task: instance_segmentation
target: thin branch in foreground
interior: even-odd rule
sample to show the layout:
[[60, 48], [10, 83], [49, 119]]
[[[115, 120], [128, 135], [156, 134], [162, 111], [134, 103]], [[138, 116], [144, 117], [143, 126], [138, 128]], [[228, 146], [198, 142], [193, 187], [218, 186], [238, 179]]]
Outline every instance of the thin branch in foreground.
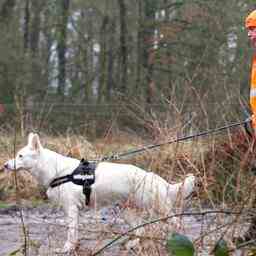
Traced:
[[210, 211], [198, 212], [185, 212], [180, 214], [176, 214], [170, 215], [160, 218], [155, 219], [136, 226], [132, 228], [120, 235], [115, 238], [108, 243], [104, 246], [94, 253], [91, 255], [94, 256], [98, 255], [101, 253], [106, 249], [113, 245], [115, 242], [119, 240], [123, 237], [136, 230], [141, 228], [155, 223], [167, 221], [169, 219], [177, 217], [190, 216], [204, 216], [210, 214], [217, 214], [234, 215], [240, 215], [241, 213], [241, 211], [237, 212], [228, 210], [208, 210]]
[[[18, 181], [16, 169], [16, 162], [15, 164], [14, 178], [15, 186], [15, 193], [16, 203], [19, 214], [19, 215], [21, 222], [22, 231], [24, 238], [24, 242], [22, 250], [22, 252], [24, 255], [25, 256], [27, 255], [28, 244], [28, 234], [24, 219], [23, 213], [21, 208], [20, 205], [19, 194]], [[15, 128], [14, 141], [14, 145], [13, 152], [14, 160], [16, 156], [16, 151], [17, 133]]]

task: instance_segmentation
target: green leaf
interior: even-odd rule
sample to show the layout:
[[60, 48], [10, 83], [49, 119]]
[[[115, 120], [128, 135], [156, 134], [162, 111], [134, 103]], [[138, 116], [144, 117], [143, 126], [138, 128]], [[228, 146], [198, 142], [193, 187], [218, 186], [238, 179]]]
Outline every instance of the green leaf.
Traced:
[[220, 239], [215, 246], [214, 251], [213, 249], [214, 255], [215, 256], [227, 256], [229, 255], [228, 248], [226, 241], [222, 239]]
[[194, 248], [193, 244], [189, 239], [188, 237], [177, 233], [174, 233], [170, 235], [167, 240], [167, 250], [169, 254], [169, 255], [178, 256], [194, 256], [195, 249]]

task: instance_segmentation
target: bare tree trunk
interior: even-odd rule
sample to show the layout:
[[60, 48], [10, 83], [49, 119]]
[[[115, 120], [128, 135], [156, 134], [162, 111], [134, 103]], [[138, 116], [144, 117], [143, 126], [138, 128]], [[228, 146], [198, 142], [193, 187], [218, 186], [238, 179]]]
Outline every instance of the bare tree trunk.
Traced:
[[[95, 61], [94, 50], [94, 43], [93, 36], [94, 38], [93, 19], [93, 13], [86, 13], [87, 17], [88, 29], [87, 34], [88, 32], [88, 37], [86, 51], [86, 57], [85, 55], [86, 60], [84, 63], [84, 65], [87, 70], [87, 78], [85, 79], [84, 94], [84, 98], [86, 102], [88, 102], [93, 99], [94, 91], [94, 82], [98, 79], [96, 78], [94, 72], [95, 74], [94, 68], [95, 70], [95, 66], [94, 59]], [[85, 13], [83, 17], [85, 20]]]
[[105, 16], [102, 21], [102, 26], [100, 32], [100, 57], [99, 61], [100, 67], [100, 74], [98, 92], [98, 100], [97, 98], [98, 103], [102, 102], [103, 97], [104, 99], [105, 94], [106, 76], [106, 38], [108, 22], [109, 22], [108, 16]]
[[12, 12], [15, 6], [16, 2], [15, 0], [5, 0], [5, 1], [2, 5], [2, 7], [0, 11], [0, 17], [1, 21], [8, 22]]
[[39, 54], [38, 50], [39, 48], [39, 44], [41, 25], [41, 13], [43, 5], [45, 2], [45, 0], [39, 0], [35, 1], [32, 1], [31, 5], [32, 12], [31, 19], [30, 40], [30, 47], [32, 55], [31, 56], [31, 74], [32, 78], [31, 85], [32, 83], [34, 89], [36, 89], [37, 96], [41, 97], [44, 93], [45, 87], [40, 85], [44, 84], [43, 83], [42, 79], [41, 66], [41, 62], [40, 58], [38, 58]]
[[32, 5], [33, 17], [31, 21], [31, 28], [30, 43], [30, 47], [33, 54], [33, 55], [37, 55], [38, 48], [39, 42], [40, 29], [41, 25], [41, 20], [40, 16], [42, 9], [42, 5], [44, 4], [44, 0], [42, 3], [42, 0], [38, 0], [36, 1], [32, 1]]
[[58, 95], [62, 98], [64, 98], [64, 93], [66, 82], [66, 53], [67, 47], [66, 43], [67, 37], [67, 28], [69, 13], [69, 9], [70, 1], [68, 0], [61, 0], [60, 5], [60, 21], [58, 25], [58, 33], [59, 31], [58, 38], [57, 48], [58, 60]]
[[53, 36], [51, 30], [52, 23], [51, 25], [49, 21], [51, 14], [51, 10], [49, 6], [46, 6], [42, 14], [43, 16], [43, 20], [41, 21], [42, 33], [44, 34], [45, 40], [46, 41], [44, 47], [41, 47], [41, 50], [43, 50], [43, 58], [42, 67], [41, 67], [43, 75], [42, 76], [42, 83], [40, 87], [40, 98], [44, 98], [47, 92], [48, 86], [50, 82], [50, 78], [51, 62], [50, 60], [51, 56], [51, 52], [52, 46], [54, 42]]
[[[26, 85], [29, 84], [29, 81], [23, 81], [23, 78], [21, 81], [16, 84], [15, 83], [14, 99], [17, 111], [19, 128], [21, 136], [25, 136], [25, 114], [26, 116], [25, 110], [27, 87]], [[26, 56], [29, 49], [29, 41], [30, 21], [30, 0], [26, 0], [25, 3], [24, 13], [23, 42], [24, 52], [24, 56]]]
[[138, 0], [138, 23], [137, 40], [137, 51], [136, 72], [136, 77], [135, 90], [135, 94], [137, 94], [140, 86], [141, 86], [141, 76], [142, 56], [142, 22], [143, 18], [142, 9], [142, 1], [140, 0]]
[[29, 31], [30, 15], [30, 0], [26, 0], [25, 5], [24, 22], [24, 49], [26, 52], [29, 46]]
[[110, 29], [108, 47], [109, 47], [108, 52], [108, 65], [107, 80], [106, 97], [107, 101], [110, 101], [111, 99], [111, 93], [114, 86], [113, 72], [114, 68], [114, 45], [113, 43], [115, 39], [114, 37], [115, 33], [115, 20], [111, 20], [110, 25]]
[[119, 6], [120, 20], [120, 46], [121, 66], [121, 84], [120, 88], [122, 93], [125, 93], [127, 89], [127, 72], [128, 58], [127, 39], [127, 23], [126, 25], [127, 19], [127, 13], [126, 6], [124, 0], [119, 0], [118, 2]]
[[153, 78], [153, 70], [155, 58], [154, 43], [154, 32], [155, 28], [153, 24], [153, 22], [155, 18], [155, 9], [153, 3], [153, 2], [147, 0], [145, 3], [145, 19], [150, 21], [152, 22], [149, 23], [153, 25], [146, 25], [144, 28], [143, 32], [144, 52], [143, 50], [144, 56], [144, 66], [146, 74], [146, 84], [147, 82], [146, 89], [146, 102], [147, 104], [151, 104], [154, 97], [155, 89], [155, 82]]
[[[171, 89], [171, 81], [172, 77], [171, 66], [171, 59], [170, 48], [168, 47], [166, 47], [166, 52], [167, 64], [167, 68], [169, 72], [168, 73], [168, 84]], [[164, 0], [164, 6], [166, 6], [165, 11], [165, 16], [164, 18], [167, 25], [169, 21], [170, 10], [169, 12], [168, 4], [168, 0]]]

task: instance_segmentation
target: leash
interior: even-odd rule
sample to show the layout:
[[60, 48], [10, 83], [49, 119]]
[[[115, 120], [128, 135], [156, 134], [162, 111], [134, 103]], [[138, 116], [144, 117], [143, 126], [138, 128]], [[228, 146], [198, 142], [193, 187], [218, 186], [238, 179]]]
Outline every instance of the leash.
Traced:
[[64, 176], [58, 177], [54, 179], [50, 182], [49, 187], [54, 188], [68, 182], [71, 182], [77, 185], [83, 186], [83, 192], [85, 196], [86, 200], [86, 205], [90, 204], [91, 187], [95, 182], [95, 171], [98, 162], [116, 160], [132, 155], [163, 146], [166, 145], [183, 141], [199, 137], [217, 133], [227, 129], [243, 125], [247, 133], [252, 137], [252, 135], [248, 127], [248, 123], [252, 120], [249, 118], [241, 122], [233, 123], [225, 126], [191, 135], [180, 137], [165, 142], [152, 145], [148, 145], [141, 148], [136, 149], [121, 153], [117, 154], [113, 154], [109, 156], [105, 156], [100, 159], [91, 161], [89, 162], [83, 159], [80, 162], [77, 168], [70, 174]]
[[71, 182], [77, 185], [83, 186], [83, 192], [86, 198], [86, 205], [89, 205], [90, 202], [91, 186], [95, 181], [95, 170], [98, 162], [107, 161], [118, 160], [124, 157], [130, 156], [139, 153], [156, 148], [166, 145], [183, 141], [199, 137], [217, 133], [227, 129], [243, 125], [247, 133], [252, 137], [252, 135], [248, 128], [248, 124], [252, 119], [248, 118], [241, 122], [233, 123], [225, 126], [191, 135], [180, 137], [161, 143], [150, 145], [144, 146], [144, 147], [117, 154], [113, 154], [109, 156], [105, 156], [100, 159], [91, 161], [87, 161], [83, 159], [81, 161], [77, 168], [70, 174], [64, 176], [58, 177], [54, 179], [50, 182], [49, 187], [54, 188], [68, 182]]
[[248, 127], [248, 123], [252, 121], [250, 120], [252, 119], [248, 118], [242, 122], [238, 122], [234, 123], [224, 126], [214, 129], [197, 133], [198, 134], [194, 134], [182, 137], [178, 137], [175, 139], [170, 140], [162, 143], [144, 146], [141, 148], [136, 149], [120, 153], [113, 154], [109, 156], [105, 156], [97, 160], [93, 160], [96, 162], [107, 161], [118, 160], [122, 158], [153, 149], [166, 145], [174, 143], [180, 142], [199, 137], [205, 136], [211, 134], [215, 134], [227, 129], [232, 128], [243, 125], [246, 131], [249, 135], [251, 137], [253, 136], [252, 135]]

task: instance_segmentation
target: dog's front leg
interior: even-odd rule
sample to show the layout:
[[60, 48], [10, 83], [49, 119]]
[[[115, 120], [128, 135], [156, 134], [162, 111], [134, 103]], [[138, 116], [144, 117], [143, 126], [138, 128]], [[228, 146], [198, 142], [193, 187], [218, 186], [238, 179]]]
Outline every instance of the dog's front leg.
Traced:
[[77, 245], [78, 241], [78, 225], [79, 211], [77, 206], [73, 205], [67, 209], [68, 233], [67, 238], [67, 240], [64, 246], [64, 252], [67, 252], [74, 251]]

